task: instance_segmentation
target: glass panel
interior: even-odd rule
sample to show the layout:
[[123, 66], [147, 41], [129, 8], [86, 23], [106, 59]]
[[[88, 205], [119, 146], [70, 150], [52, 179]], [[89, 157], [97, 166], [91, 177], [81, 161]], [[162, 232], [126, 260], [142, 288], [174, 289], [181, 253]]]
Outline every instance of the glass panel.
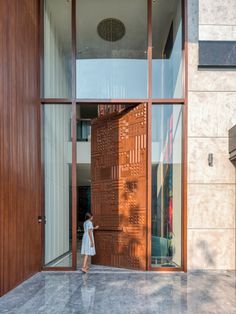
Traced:
[[77, 0], [77, 98], [92, 98], [96, 99], [123, 98], [147, 98], [147, 1], [141, 0], [104, 0], [100, 1], [96, 0]]
[[59, 0], [45, 0], [44, 3], [44, 98], [71, 98], [71, 80], [72, 74], [71, 51], [71, 1]]
[[152, 88], [153, 92], [153, 98], [183, 98], [182, 73], [182, 29], [182, 0], [166, 0], [164, 1], [153, 1], [152, 7], [153, 21], [152, 29], [153, 33], [153, 49], [152, 74], [153, 84]]
[[182, 105], [153, 105], [152, 108], [152, 267], [180, 267], [181, 263], [182, 215]]
[[71, 251], [72, 239], [72, 209], [71, 188], [72, 184], [71, 179], [71, 150], [72, 146], [69, 142], [71, 137], [71, 128], [70, 124], [71, 116], [71, 105], [58, 105], [43, 105], [43, 136], [44, 158], [45, 207], [46, 224], [45, 225], [45, 265], [49, 267], [62, 266], [67, 267], [72, 266], [72, 255]]

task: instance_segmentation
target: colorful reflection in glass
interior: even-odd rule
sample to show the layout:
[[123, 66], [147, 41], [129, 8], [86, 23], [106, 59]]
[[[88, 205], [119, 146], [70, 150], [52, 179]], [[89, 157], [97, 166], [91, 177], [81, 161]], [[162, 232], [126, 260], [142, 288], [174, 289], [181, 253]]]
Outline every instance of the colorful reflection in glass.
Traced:
[[153, 105], [152, 110], [152, 266], [161, 267], [181, 267], [181, 228], [182, 188], [182, 105]]

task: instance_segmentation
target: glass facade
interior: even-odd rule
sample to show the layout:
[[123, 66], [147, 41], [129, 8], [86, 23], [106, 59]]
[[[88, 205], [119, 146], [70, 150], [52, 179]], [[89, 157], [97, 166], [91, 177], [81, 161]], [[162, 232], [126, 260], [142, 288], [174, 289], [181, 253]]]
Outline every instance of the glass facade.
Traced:
[[44, 183], [45, 189], [44, 195], [46, 223], [45, 226], [45, 265], [49, 267], [54, 266], [72, 266], [71, 252], [72, 234], [71, 186], [71, 169], [70, 165], [71, 151], [71, 145], [68, 143], [71, 136], [70, 120], [71, 116], [71, 105], [43, 105], [43, 139], [44, 161]]
[[63, 0], [45, 0], [44, 3], [44, 73], [44, 85], [43, 98], [71, 98], [72, 96], [71, 80], [72, 74], [71, 49], [72, 45], [71, 34], [71, 2]]
[[183, 98], [183, 85], [182, 81], [183, 55], [182, 49], [183, 45], [182, 30], [182, 0], [175, 0], [166, 2], [162, 1], [153, 1], [152, 8], [152, 32], [153, 48], [152, 71], [152, 85], [153, 98]]
[[181, 267], [182, 253], [181, 247], [182, 239], [182, 105], [153, 105], [152, 108], [152, 267]]
[[[90, 204], [91, 192], [90, 165], [91, 121], [98, 115], [98, 107], [108, 111], [112, 103], [118, 106], [136, 106], [147, 102], [152, 107], [151, 113], [152, 125], [152, 144], [148, 152], [151, 156], [151, 168], [152, 183], [149, 192], [152, 200], [151, 213], [151, 268], [170, 267], [179, 268], [183, 267], [182, 260], [183, 232], [182, 213], [183, 203], [182, 194], [183, 116], [184, 98], [183, 83], [183, 33], [182, 0], [164, 1], [128, 0], [70, 0], [44, 0], [44, 70], [42, 74], [44, 81], [43, 104], [43, 143], [45, 166], [45, 214], [47, 221], [45, 228], [45, 266], [72, 267], [72, 217], [78, 216], [78, 206], [84, 207], [83, 216]], [[145, 138], [141, 140], [137, 137], [134, 150], [141, 145], [146, 146], [149, 129], [147, 125]], [[73, 232], [73, 240], [84, 227], [78, 224], [83, 220], [81, 215], [77, 221], [78, 230]], [[148, 54], [148, 39], [152, 38], [152, 54]], [[72, 95], [72, 85], [76, 87], [76, 95]], [[72, 4], [75, 4], [76, 11], [72, 13]], [[76, 48], [76, 54], [72, 54], [72, 46]], [[121, 132], [128, 132], [125, 124]], [[150, 120], [146, 114], [145, 110], [145, 122]], [[134, 127], [131, 132], [137, 132], [138, 127]], [[152, 18], [152, 26], [148, 20], [148, 16]], [[141, 218], [135, 215], [135, 223]], [[72, 75], [72, 64], [75, 68], [73, 72], [77, 75]], [[72, 44], [72, 27], [74, 32]], [[60, 101], [60, 104], [50, 104]], [[72, 148], [74, 157], [72, 162]], [[72, 176], [74, 181], [72, 190]], [[73, 13], [75, 18], [72, 23]]]
[[147, 63], [147, 2], [142, 0], [131, 1], [123, 0], [105, 0], [101, 1], [93, 0], [77, 0], [76, 4], [77, 8], [77, 54], [76, 58], [77, 80], [77, 99], [129, 99], [147, 98]]
[[[100, 2], [93, 0], [76, 0], [76, 88], [76, 99], [146, 99], [148, 95], [148, 62], [147, 58], [148, 36], [148, 8], [147, 1], [140, 0], [130, 1], [104, 0]], [[182, 0], [175, 0], [167, 3], [152, 1], [152, 99], [177, 98], [183, 98], [183, 41]], [[44, 15], [44, 98], [71, 98], [72, 59], [71, 1], [57, 0], [45, 0]]]

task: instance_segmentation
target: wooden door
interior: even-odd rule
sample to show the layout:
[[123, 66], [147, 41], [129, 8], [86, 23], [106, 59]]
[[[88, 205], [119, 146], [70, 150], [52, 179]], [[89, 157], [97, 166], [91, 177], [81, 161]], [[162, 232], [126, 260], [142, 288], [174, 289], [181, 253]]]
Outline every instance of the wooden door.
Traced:
[[100, 116], [92, 121], [91, 170], [91, 181], [92, 211], [94, 215], [94, 222], [100, 226], [99, 230], [95, 231], [96, 255], [92, 260], [94, 264], [133, 269], [146, 270], [146, 251], [146, 170], [146, 125], [147, 109], [146, 104], [141, 104], [134, 107], [122, 109], [117, 112], [108, 107], [108, 112], [105, 112], [104, 106], [100, 106]]

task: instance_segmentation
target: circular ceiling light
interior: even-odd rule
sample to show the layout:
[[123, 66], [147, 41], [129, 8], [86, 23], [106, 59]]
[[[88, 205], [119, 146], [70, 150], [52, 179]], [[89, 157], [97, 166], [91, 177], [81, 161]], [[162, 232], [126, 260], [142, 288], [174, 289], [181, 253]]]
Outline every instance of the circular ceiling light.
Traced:
[[98, 24], [97, 29], [98, 33], [101, 38], [107, 41], [114, 42], [119, 40], [124, 37], [125, 33], [125, 27], [123, 23], [119, 20], [115, 18], [108, 18], [103, 20]]

